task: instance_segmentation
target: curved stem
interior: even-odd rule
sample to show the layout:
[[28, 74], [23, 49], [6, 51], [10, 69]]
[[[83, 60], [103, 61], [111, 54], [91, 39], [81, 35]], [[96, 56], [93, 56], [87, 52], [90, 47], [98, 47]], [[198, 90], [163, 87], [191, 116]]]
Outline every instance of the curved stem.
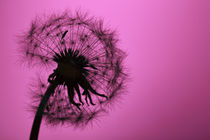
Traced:
[[50, 97], [50, 96], [54, 91], [57, 86], [57, 84], [53, 83], [51, 83], [47, 89], [44, 96], [43, 97], [40, 103], [35, 116], [33, 124], [31, 131], [30, 138], [30, 140], [37, 140], [38, 138], [39, 131], [41, 123], [44, 110], [47, 103]]

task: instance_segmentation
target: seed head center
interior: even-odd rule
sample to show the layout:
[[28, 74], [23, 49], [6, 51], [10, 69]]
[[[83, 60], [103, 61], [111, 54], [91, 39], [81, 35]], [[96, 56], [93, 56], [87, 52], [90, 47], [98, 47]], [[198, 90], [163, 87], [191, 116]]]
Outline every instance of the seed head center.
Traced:
[[74, 62], [70, 61], [68, 62], [63, 62], [59, 64], [58, 63], [58, 68], [57, 68], [59, 73], [64, 79], [65, 80], [71, 80], [75, 81], [76, 80], [80, 77], [81, 73], [80, 69]]

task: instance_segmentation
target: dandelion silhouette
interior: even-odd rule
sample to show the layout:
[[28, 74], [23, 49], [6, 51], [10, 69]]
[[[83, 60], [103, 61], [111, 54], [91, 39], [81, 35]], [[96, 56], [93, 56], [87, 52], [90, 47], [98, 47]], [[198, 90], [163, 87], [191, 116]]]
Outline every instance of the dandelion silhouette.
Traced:
[[116, 47], [118, 40], [115, 31], [104, 28], [103, 21], [77, 12], [73, 15], [71, 15], [67, 12], [65, 12], [60, 15], [52, 15], [46, 19], [36, 18], [32, 23], [30, 28], [20, 39], [21, 48], [24, 59], [30, 65], [36, 65], [43, 66], [46, 68], [53, 68], [51, 73], [48, 78], [47, 83], [40, 80], [34, 98], [39, 104], [33, 108], [37, 110], [31, 131], [30, 140], [37, 140], [42, 119], [42, 117], [45, 117], [47, 123], [55, 125], [68, 123], [76, 127], [80, 127], [85, 126], [91, 122], [99, 113], [104, 112], [111, 107], [112, 103], [119, 95], [123, 93], [123, 89], [126, 76], [122, 62], [125, 56], [123, 51]]

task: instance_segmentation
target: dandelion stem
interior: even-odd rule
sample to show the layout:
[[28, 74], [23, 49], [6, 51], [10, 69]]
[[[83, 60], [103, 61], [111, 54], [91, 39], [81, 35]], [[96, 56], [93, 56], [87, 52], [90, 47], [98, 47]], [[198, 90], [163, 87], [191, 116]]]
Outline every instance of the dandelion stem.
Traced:
[[50, 96], [54, 91], [57, 86], [57, 84], [55, 83], [51, 83], [47, 89], [40, 103], [35, 116], [33, 124], [31, 131], [30, 138], [30, 140], [37, 140], [38, 138], [39, 131], [41, 123], [44, 110], [47, 103], [50, 97]]

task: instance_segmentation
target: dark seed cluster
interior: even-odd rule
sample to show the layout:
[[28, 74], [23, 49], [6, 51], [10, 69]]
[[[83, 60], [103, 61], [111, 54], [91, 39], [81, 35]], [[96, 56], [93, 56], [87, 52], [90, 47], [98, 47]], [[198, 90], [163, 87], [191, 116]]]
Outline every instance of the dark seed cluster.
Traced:
[[48, 68], [52, 68], [52, 72], [46, 81], [39, 80], [38, 85], [33, 87], [33, 97], [34, 103], [33, 108], [37, 109], [38, 105], [49, 85], [55, 82], [59, 83], [54, 92], [50, 97], [45, 109], [44, 114], [47, 123], [55, 125], [56, 124], [70, 124], [76, 126], [84, 126], [99, 116], [100, 113], [105, 112], [107, 107], [110, 108], [112, 102], [118, 98], [123, 92], [125, 81], [127, 76], [124, 72], [123, 61], [125, 57], [125, 53], [117, 47], [118, 40], [114, 31], [104, 28], [102, 21], [95, 18], [91, 18], [84, 14], [76, 13], [75, 15], [71, 15], [66, 12], [60, 15], [54, 15], [46, 19], [37, 18], [32, 22], [29, 30], [22, 36], [20, 41], [24, 58], [30, 65], [35, 65], [44, 66]]

